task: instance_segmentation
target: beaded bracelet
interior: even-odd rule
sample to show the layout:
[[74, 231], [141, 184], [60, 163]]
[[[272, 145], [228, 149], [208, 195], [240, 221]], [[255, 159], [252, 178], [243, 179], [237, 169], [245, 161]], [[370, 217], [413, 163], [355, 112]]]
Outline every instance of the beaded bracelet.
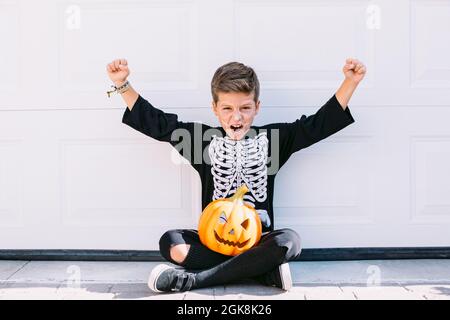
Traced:
[[107, 91], [107, 94], [109, 98], [111, 94], [115, 92], [118, 93], [122, 94], [123, 93], [129, 89], [130, 85], [128, 79], [124, 84], [118, 87], [117, 87], [114, 85], [110, 86], [115, 89], [111, 91]]

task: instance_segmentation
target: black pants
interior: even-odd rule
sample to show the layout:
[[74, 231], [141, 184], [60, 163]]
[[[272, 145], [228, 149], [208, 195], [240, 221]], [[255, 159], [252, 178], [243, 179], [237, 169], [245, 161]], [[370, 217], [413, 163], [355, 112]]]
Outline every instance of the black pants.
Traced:
[[[294, 230], [286, 229], [275, 230], [263, 235], [258, 245], [237, 256], [226, 256], [211, 250], [202, 244], [199, 238], [197, 231], [192, 229], [182, 229], [170, 230], [164, 233], [159, 242], [161, 255], [170, 262], [181, 266], [196, 273], [196, 280], [195, 287], [198, 288], [231, 283], [238, 280], [257, 277], [271, 271], [283, 263], [296, 259], [301, 254], [301, 241], [299, 236]], [[171, 247], [179, 244], [185, 244], [190, 245], [189, 251], [184, 261], [180, 263], [174, 261], [170, 255], [170, 251]]]

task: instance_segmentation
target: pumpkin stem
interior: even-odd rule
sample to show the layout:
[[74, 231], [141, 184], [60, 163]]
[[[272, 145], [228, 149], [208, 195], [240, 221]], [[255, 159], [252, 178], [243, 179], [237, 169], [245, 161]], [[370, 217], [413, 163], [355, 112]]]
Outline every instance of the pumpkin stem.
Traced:
[[234, 201], [238, 199], [240, 199], [242, 202], [244, 196], [249, 190], [245, 184], [243, 184], [237, 189], [235, 193], [230, 199], [230, 201]]

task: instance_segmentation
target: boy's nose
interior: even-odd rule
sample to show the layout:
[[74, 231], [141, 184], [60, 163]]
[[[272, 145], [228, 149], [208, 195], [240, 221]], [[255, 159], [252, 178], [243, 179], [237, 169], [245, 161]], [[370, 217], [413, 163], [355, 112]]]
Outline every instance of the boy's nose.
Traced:
[[234, 116], [235, 121], [236, 120], [240, 120], [241, 118], [241, 114], [239, 113], [235, 113]]

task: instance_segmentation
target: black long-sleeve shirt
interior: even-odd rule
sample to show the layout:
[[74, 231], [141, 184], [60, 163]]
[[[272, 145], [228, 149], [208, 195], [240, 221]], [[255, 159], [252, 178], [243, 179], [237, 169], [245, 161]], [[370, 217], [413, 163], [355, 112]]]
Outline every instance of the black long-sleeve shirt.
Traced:
[[200, 175], [202, 186], [202, 206], [203, 210], [211, 201], [220, 198], [228, 197], [233, 194], [239, 186], [245, 183], [250, 190], [244, 198], [245, 202], [255, 207], [261, 218], [263, 226], [263, 232], [273, 230], [274, 221], [273, 208], [274, 180], [277, 172], [286, 162], [292, 154], [317, 142], [333, 134], [354, 122], [348, 106], [344, 111], [334, 94], [314, 115], [308, 116], [303, 115], [293, 122], [285, 123], [274, 123], [261, 126], [253, 126], [243, 139], [236, 141], [229, 138], [222, 127], [213, 127], [200, 123], [179, 121], [177, 114], [167, 113], [153, 106], [140, 95], [130, 111], [127, 107], [124, 113], [122, 122], [144, 134], [157, 140], [171, 143], [183, 157], [185, 157]]

